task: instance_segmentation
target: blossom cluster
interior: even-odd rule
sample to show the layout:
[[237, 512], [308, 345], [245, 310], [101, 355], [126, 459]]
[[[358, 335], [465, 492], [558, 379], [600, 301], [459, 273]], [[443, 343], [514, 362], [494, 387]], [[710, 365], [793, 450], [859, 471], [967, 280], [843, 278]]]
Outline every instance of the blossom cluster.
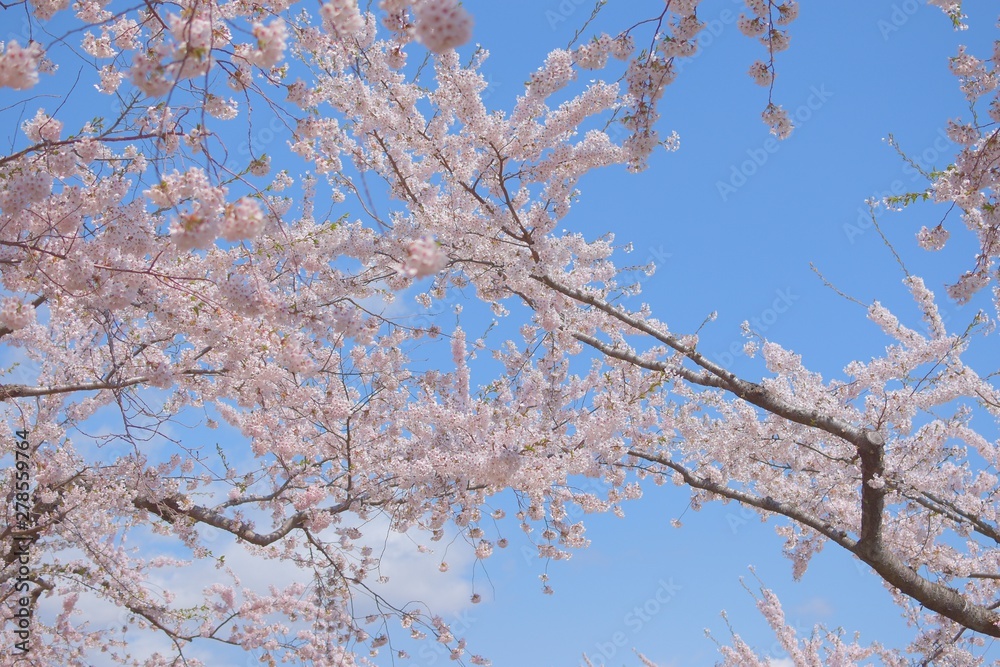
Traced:
[[10, 330], [17, 330], [22, 329], [30, 325], [34, 320], [34, 308], [15, 298], [5, 298], [0, 309], [0, 327]]
[[[931, 187], [935, 201], [955, 204], [960, 210], [963, 223], [976, 238], [979, 246], [974, 265], [959, 276], [956, 282], [948, 288], [950, 296], [959, 302], [967, 302], [977, 293], [992, 283], [995, 287], [1000, 281], [997, 267], [1000, 262], [1000, 216], [996, 195], [1000, 182], [994, 169], [988, 166], [1000, 157], [997, 130], [985, 130], [980, 123], [952, 119], [947, 122], [946, 135], [961, 148], [952, 165], [934, 178]], [[960, 89], [974, 109], [986, 105], [986, 115], [994, 121], [1000, 120], [1000, 52], [995, 48], [991, 57], [983, 59], [974, 56], [962, 45], [949, 62], [950, 71], [957, 77]], [[943, 223], [932, 229], [922, 228], [917, 235], [918, 243], [927, 250], [938, 250], [943, 247], [950, 233]], [[960, 3], [938, 2], [943, 10], [959, 22]], [[996, 290], [994, 302], [1000, 313], [1000, 290]]]
[[321, 7], [320, 13], [329, 32], [344, 37], [352, 36], [364, 27], [364, 21], [362, 17], [356, 0], [330, 0]]
[[29, 43], [27, 47], [22, 47], [14, 40], [8, 42], [0, 54], [0, 87], [8, 87], [18, 90], [24, 90], [32, 87], [38, 83], [38, 76], [40, 63], [43, 53], [41, 45], [36, 42]]
[[461, 4], [459, 0], [416, 0], [412, 8], [415, 16], [414, 28], [417, 39], [432, 52], [441, 53], [468, 42], [472, 35], [473, 21], [471, 16]]
[[[754, 62], [749, 69], [748, 73], [755, 83], [762, 86], [772, 86], [776, 77], [775, 54], [787, 50], [790, 44], [790, 38], [786, 27], [798, 17], [799, 6], [796, 0], [785, 0], [779, 4], [771, 0], [746, 0], [746, 5], [751, 14], [742, 14], [737, 21], [738, 29], [747, 37], [757, 38], [767, 50], [768, 54], [767, 62], [759, 61]], [[762, 115], [764, 121], [771, 129], [771, 133], [782, 139], [789, 137], [793, 127], [785, 112], [769, 97], [768, 104]]]
[[285, 22], [277, 17], [266, 26], [257, 22], [253, 28], [253, 34], [257, 41], [257, 48], [247, 57], [253, 64], [263, 68], [271, 68], [278, 64], [282, 58], [286, 47], [287, 32]]
[[784, 139], [791, 135], [793, 125], [786, 110], [779, 105], [769, 104], [762, 114], [762, 118], [766, 124], [770, 127], [771, 133], [775, 135], [780, 139]]
[[400, 269], [400, 273], [405, 276], [415, 278], [421, 278], [434, 275], [444, 269], [447, 264], [447, 257], [433, 238], [421, 237], [410, 242], [407, 248], [407, 255]]

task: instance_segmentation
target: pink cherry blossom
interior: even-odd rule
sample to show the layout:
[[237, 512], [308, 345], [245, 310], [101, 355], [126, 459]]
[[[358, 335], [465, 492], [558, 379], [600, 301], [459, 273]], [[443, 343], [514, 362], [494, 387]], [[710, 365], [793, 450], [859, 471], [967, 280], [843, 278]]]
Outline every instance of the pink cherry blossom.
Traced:
[[415, 21], [414, 25], [417, 39], [431, 51], [440, 53], [457, 47], [471, 40], [473, 23], [472, 17], [457, 0], [415, 0], [413, 7]]
[[421, 237], [410, 242], [407, 248], [407, 256], [400, 270], [400, 274], [417, 279], [437, 274], [447, 266], [447, 257], [441, 250], [436, 241], [427, 237]]
[[36, 42], [29, 43], [27, 47], [21, 47], [17, 41], [11, 40], [0, 55], [0, 87], [8, 87], [18, 90], [24, 90], [30, 88], [38, 83], [39, 64], [43, 53], [42, 47]]

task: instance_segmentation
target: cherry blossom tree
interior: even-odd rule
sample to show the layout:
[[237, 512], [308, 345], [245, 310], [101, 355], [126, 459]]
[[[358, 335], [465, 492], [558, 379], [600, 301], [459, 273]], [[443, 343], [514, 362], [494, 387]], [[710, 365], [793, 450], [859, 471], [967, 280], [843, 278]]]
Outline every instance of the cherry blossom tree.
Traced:
[[[25, 17], [31, 41], [5, 43], [0, 60], [4, 103], [25, 112], [10, 153], [0, 158], [0, 342], [25, 371], [0, 385], [0, 440], [8, 467], [0, 604], [5, 626], [30, 634], [30, 652], [1, 654], [6, 664], [88, 665], [95, 651], [123, 665], [196, 665], [188, 647], [214, 643], [262, 653], [272, 664], [367, 665], [401, 635], [437, 640], [457, 658], [484, 665], [432, 610], [379, 594], [379, 557], [364, 540], [366, 523], [382, 517], [392, 531], [440, 539], [458, 529], [482, 560], [507, 544], [487, 531], [494, 519], [539, 532], [538, 554], [557, 561], [588, 542], [568, 508], [616, 512], [647, 483], [685, 485], [695, 508], [709, 501], [734, 502], [784, 520], [779, 529], [797, 577], [825, 544], [848, 551], [877, 572], [917, 631], [907, 651], [849, 641], [834, 631], [797, 638], [773, 593], [763, 589], [758, 605], [797, 665], [846, 664], [877, 657], [887, 664], [977, 664], [976, 646], [1000, 633], [998, 446], [977, 423], [1000, 417], [994, 368], [976, 369], [962, 358], [975, 339], [993, 343], [993, 315], [981, 313], [967, 330], [947, 330], [936, 297], [915, 274], [905, 281], [928, 329], [916, 332], [876, 301], [867, 315], [895, 343], [876, 359], [852, 362], [838, 379], [823, 379], [792, 351], [747, 332], [746, 352], [763, 360], [762, 378], [740, 378], [699, 351], [697, 334], [673, 330], [640, 302], [614, 261], [615, 240], [559, 231], [583, 175], [614, 165], [642, 171], [653, 152], [678, 146], [659, 130], [659, 103], [683, 59], [697, 52], [698, 0], [647, 3], [652, 18], [551, 51], [508, 112], [487, 107], [483, 49], [470, 48], [474, 17], [456, 0], [384, 0], [365, 13], [355, 0], [330, 0], [316, 9], [282, 0], [116, 3], [31, 0], [4, 8]], [[950, 63], [972, 107], [988, 115], [947, 124], [961, 150], [947, 171], [927, 174], [928, 190], [890, 202], [901, 207], [922, 196], [953, 206], [980, 246], [974, 265], [961, 270], [946, 298], [964, 302], [986, 289], [1000, 305], [997, 183], [998, 50], [983, 60], [963, 51]], [[762, 45], [748, 75], [766, 89], [762, 118], [779, 139], [794, 129], [774, 97], [775, 65], [799, 9], [794, 1], [747, 0], [739, 30]], [[230, 536], [258, 561], [291, 563], [302, 571], [302, 582], [264, 592], [242, 589], [238, 572], [212, 551], [205, 528]], [[67, 99], [114, 99], [116, 113], [78, 124], [60, 105], [40, 105], [30, 92], [82, 51], [91, 64]], [[425, 308], [464, 295], [511, 338], [471, 334], [475, 317], [447, 330], [438, 321], [393, 315], [393, 300], [411, 288]], [[220, 580], [187, 607], [149, 585], [160, 573], [196, 561], [214, 563]], [[244, 435], [249, 449], [211, 448], [188, 440], [177, 429], [193, 421], [212, 428], [220, 418]], [[289, 150], [240, 156], [231, 147], [261, 126], [286, 130]], [[726, 665], [768, 665], [736, 633], [721, 653]], [[124, 611], [120, 628], [90, 624], [85, 609], [96, 600]], [[141, 656], [130, 647], [142, 632], [166, 637], [171, 651]], [[941, 248], [955, 225], [951, 219], [916, 236], [928, 251]], [[153, 557], [133, 544], [166, 539], [189, 555]], [[517, 516], [490, 509], [489, 500], [504, 491], [517, 495]], [[94, 432], [95, 415], [117, 413], [120, 429]], [[445, 371], [423, 361], [442, 344], [450, 361]], [[471, 366], [487, 353], [498, 365], [492, 379]], [[963, 18], [957, 2], [934, 2], [959, 26]], [[600, 493], [572, 483], [583, 477], [599, 480]]]

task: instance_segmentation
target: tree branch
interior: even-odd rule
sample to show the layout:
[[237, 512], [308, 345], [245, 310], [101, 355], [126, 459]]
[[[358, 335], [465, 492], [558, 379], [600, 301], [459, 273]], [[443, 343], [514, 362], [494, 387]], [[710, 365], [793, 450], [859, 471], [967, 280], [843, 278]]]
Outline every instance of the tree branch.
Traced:
[[[232, 534], [238, 538], [258, 546], [267, 546], [281, 539], [293, 530], [304, 526], [309, 514], [309, 511], [301, 511], [291, 515], [278, 527], [270, 533], [262, 534], [253, 530], [248, 523], [227, 517], [211, 509], [195, 505], [186, 508], [182, 507], [177, 497], [166, 498], [154, 501], [146, 498], [138, 497], [133, 500], [133, 504], [136, 508], [148, 511], [171, 524], [183, 517], [218, 528]], [[332, 507], [320, 510], [334, 515], [348, 510], [354, 501], [346, 500]]]

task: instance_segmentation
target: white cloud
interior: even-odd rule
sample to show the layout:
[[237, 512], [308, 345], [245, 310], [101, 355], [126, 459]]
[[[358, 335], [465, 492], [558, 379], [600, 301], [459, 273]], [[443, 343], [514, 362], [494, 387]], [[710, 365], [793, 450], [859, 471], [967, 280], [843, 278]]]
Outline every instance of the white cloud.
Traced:
[[[447, 618], [458, 617], [471, 606], [471, 575], [475, 557], [472, 547], [450, 534], [438, 542], [431, 542], [429, 533], [414, 530], [404, 534], [388, 532], [388, 519], [377, 518], [363, 524], [365, 536], [357, 541], [360, 546], [370, 546], [381, 561], [378, 571], [371, 573], [365, 584], [394, 607], [425, 611]], [[252, 591], [267, 596], [271, 587], [282, 589], [296, 583], [311, 584], [313, 573], [286, 560], [262, 559], [228, 534], [209, 527], [202, 531], [203, 541], [216, 557], [223, 556], [225, 564], [240, 580], [236, 598], [239, 605], [239, 591]], [[174, 596], [171, 606], [175, 608], [195, 607], [203, 603], [203, 589], [215, 583], [234, 585], [225, 569], [217, 568], [215, 558], [193, 560], [188, 566], [154, 569], [144, 586], [153, 598], [160, 598], [167, 591]], [[81, 614], [75, 621], [87, 620], [92, 629], [119, 627], [127, 622], [129, 612], [90, 595], [82, 595], [77, 607]], [[257, 659], [244, 652], [206, 641], [198, 641], [184, 650], [186, 654], [218, 667], [243, 667], [244, 661]], [[158, 651], [171, 654], [171, 644], [163, 635], [131, 626], [128, 632], [130, 654], [137, 659]], [[143, 530], [130, 543], [140, 542], [139, 556], [172, 554], [182, 557], [180, 551], [168, 547], [174, 540], [149, 534], [142, 540]], [[376, 604], [365, 591], [355, 591], [352, 610], [357, 618], [376, 611]], [[88, 655], [95, 667], [110, 665], [106, 655]], [[259, 523], [268, 521], [264, 514], [247, 515]], [[428, 553], [419, 553], [417, 544], [426, 544], [433, 550]], [[445, 573], [438, 570], [443, 559], [450, 565]], [[381, 575], [389, 580], [380, 584], [375, 580]], [[307, 550], [299, 547], [298, 552], [305, 555]], [[288, 623], [294, 633], [296, 624]]]
[[819, 597], [813, 597], [795, 607], [795, 611], [799, 614], [817, 617], [828, 617], [832, 615], [834, 611], [833, 607], [829, 601], [825, 598]]
[[[380, 558], [380, 574], [390, 579], [385, 585], [376, 583], [371, 586], [378, 594], [392, 601], [419, 602], [435, 614], [444, 615], [455, 614], [471, 605], [471, 567], [475, 560], [473, 548], [460, 539], [451, 541], [449, 536], [438, 542], [429, 542], [430, 534], [412, 530], [407, 534], [389, 533], [383, 528], [379, 531], [370, 531], [363, 542], [372, 547]], [[429, 553], [419, 553], [417, 543], [427, 544], [433, 551]], [[442, 561], [448, 564], [448, 572], [442, 572], [438, 569]]]

